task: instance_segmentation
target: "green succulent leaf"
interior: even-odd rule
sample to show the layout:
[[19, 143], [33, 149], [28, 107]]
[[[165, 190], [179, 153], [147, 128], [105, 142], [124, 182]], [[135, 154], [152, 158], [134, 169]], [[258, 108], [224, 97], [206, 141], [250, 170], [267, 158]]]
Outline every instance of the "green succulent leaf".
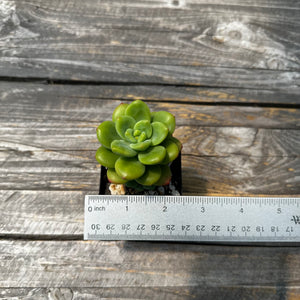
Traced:
[[148, 120], [150, 123], [151, 117], [151, 115], [149, 107], [148, 108], [147, 104], [140, 100], [136, 100], [131, 103], [130, 103], [126, 109], [126, 115], [129, 116], [130, 116], [136, 120], [137, 122], [141, 120]]
[[136, 140], [133, 134], [133, 130], [132, 128], [128, 128], [125, 133], [125, 136], [127, 140], [133, 143], [136, 143]]
[[151, 141], [152, 139], [152, 145], [154, 146], [158, 145], [167, 137], [168, 133], [168, 129], [165, 124], [164, 124], [160, 122], [154, 122], [151, 124], [152, 128], [152, 136]]
[[170, 183], [172, 173], [171, 175], [171, 172], [170, 167], [167, 165], [161, 165], [161, 175], [159, 179], [155, 184], [156, 186], [160, 186], [167, 185]]
[[136, 180], [132, 180], [127, 182], [126, 183], [126, 187], [131, 188], [133, 188], [135, 191], [140, 192], [144, 191], [144, 187], [135, 181]]
[[161, 163], [164, 159], [166, 154], [166, 149], [162, 146], [154, 146], [156, 147], [151, 147], [149, 148], [145, 151], [138, 154], [138, 158], [141, 163], [145, 165], [153, 165]]
[[150, 186], [154, 184], [160, 179], [161, 175], [161, 169], [159, 165], [151, 165], [146, 167], [146, 170], [144, 174], [136, 180], [139, 183], [146, 186]]
[[131, 148], [129, 143], [123, 140], [114, 140], [111, 144], [111, 148], [114, 153], [124, 157], [133, 157], [137, 155], [137, 152]]
[[114, 168], [116, 160], [120, 157], [119, 156], [103, 146], [101, 146], [96, 152], [95, 156], [97, 161], [103, 166], [109, 168]]
[[116, 130], [120, 137], [126, 140], [127, 140], [127, 138], [126, 133], [127, 129], [133, 129], [134, 125], [135, 125], [135, 121], [132, 117], [128, 116], [121, 116], [117, 119], [116, 123], [115, 128], [116, 126]]
[[167, 127], [170, 133], [173, 134], [173, 133], [175, 129], [176, 124], [174, 115], [166, 111], [157, 111], [159, 112], [155, 112], [152, 116], [152, 122], [159, 122], [164, 123]]
[[151, 140], [144, 140], [146, 141], [130, 144], [130, 146], [131, 148], [137, 151], [144, 151], [150, 147], [151, 145]]
[[115, 169], [108, 169], [107, 172], [107, 177], [109, 181], [109, 182], [117, 184], [123, 184], [127, 182], [127, 180], [122, 178], [123, 177], [121, 177], [116, 173]]
[[134, 137], [136, 137], [140, 135], [141, 133], [141, 131], [139, 130], [134, 130], [134, 134], [133, 132]]
[[180, 141], [172, 136], [175, 129], [175, 117], [167, 111], [151, 112], [147, 104], [140, 100], [136, 100], [128, 104], [120, 104], [114, 111], [112, 117], [112, 121], [106, 121], [99, 125], [97, 129], [97, 137], [102, 145], [97, 151], [95, 156], [98, 162], [102, 165], [108, 168], [107, 176], [110, 181], [116, 183], [125, 183], [129, 186], [133, 183], [135, 189], [150, 189], [157, 185], [164, 185], [169, 183], [171, 176], [169, 165], [180, 153], [182, 146]]
[[151, 111], [151, 122], [153, 122], [154, 115], [158, 112], [153, 111], [152, 113]]
[[146, 137], [146, 133], [144, 132], [142, 132], [138, 138], [137, 139], [137, 140], [139, 143], [145, 141], [147, 136]]
[[176, 138], [172, 136], [168, 137], [168, 140], [169, 138], [172, 142], [176, 143], [176, 144], [180, 153], [181, 149], [182, 151], [182, 145], [180, 141]]
[[132, 180], [136, 179], [140, 177], [144, 174], [145, 170], [145, 166], [135, 157], [131, 158], [123, 157], [121, 157], [116, 161], [115, 165], [115, 169], [118, 175], [122, 178], [128, 180]]
[[127, 108], [129, 104], [121, 103], [121, 104], [117, 106], [112, 115], [112, 119], [115, 123], [119, 117], [125, 115], [126, 108]]
[[166, 139], [162, 144], [166, 149], [166, 155], [164, 161], [163, 160], [162, 164], [167, 164], [171, 162], [176, 159], [179, 154], [180, 151], [179, 150], [177, 144], [170, 139]]
[[138, 122], [134, 125], [134, 132], [138, 133], [135, 135], [139, 135], [143, 132], [145, 133], [147, 138], [150, 138], [152, 134], [152, 127], [149, 121], [147, 120], [142, 120]]
[[100, 143], [105, 147], [109, 149], [111, 149], [111, 145], [112, 141], [113, 141], [120, 138], [115, 128], [115, 123], [112, 121], [104, 121], [98, 126], [97, 131], [97, 137]]
[[154, 185], [150, 186], [144, 185], [140, 185], [142, 186], [144, 190], [150, 190], [148, 191], [152, 190], [155, 190], [155, 186]]

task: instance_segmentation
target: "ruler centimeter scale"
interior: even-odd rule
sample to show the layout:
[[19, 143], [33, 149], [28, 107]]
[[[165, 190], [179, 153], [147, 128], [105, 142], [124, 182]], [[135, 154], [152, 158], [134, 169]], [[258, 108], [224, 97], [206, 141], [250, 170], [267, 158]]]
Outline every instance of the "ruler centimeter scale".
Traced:
[[300, 242], [300, 198], [273, 198], [251, 197], [219, 197], [197, 196], [128, 196], [86, 195], [85, 200], [84, 240], [140, 240], [212, 242]]

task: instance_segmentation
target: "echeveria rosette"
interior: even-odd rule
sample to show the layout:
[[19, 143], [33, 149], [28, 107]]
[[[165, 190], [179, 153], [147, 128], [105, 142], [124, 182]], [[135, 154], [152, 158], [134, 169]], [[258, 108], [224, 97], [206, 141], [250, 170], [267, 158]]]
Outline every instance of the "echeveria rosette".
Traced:
[[140, 100], [136, 100], [129, 104], [120, 104], [114, 111], [112, 117], [112, 121], [105, 121], [98, 126], [97, 131], [97, 135], [98, 139], [102, 145], [96, 152], [96, 159], [103, 166], [108, 168], [107, 175], [110, 182], [124, 184], [125, 182], [129, 186], [144, 186], [148, 187], [157, 185], [161, 186], [169, 183], [171, 176], [170, 163], [176, 159], [181, 149], [181, 144], [179, 140], [172, 136], [175, 129], [175, 117], [167, 111], [151, 112], [147, 104]]

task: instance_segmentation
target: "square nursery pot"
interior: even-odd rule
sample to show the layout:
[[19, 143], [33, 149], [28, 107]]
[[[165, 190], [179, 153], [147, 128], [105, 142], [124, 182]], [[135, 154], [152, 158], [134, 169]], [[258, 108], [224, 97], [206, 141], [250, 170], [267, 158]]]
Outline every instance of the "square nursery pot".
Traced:
[[[171, 180], [171, 182], [169, 186], [175, 187], [175, 189], [181, 196], [182, 194], [182, 182], [181, 161], [181, 152], [180, 152], [177, 158], [171, 163], [170, 167], [172, 175]], [[105, 167], [101, 166], [100, 187], [99, 191], [99, 195], [109, 195], [108, 188], [109, 182], [107, 178], [107, 170]], [[172, 195], [171, 190], [172, 189], [168, 187], [164, 189], [167, 192], [163, 194], [165, 195]], [[143, 193], [139, 193], [140, 196]]]

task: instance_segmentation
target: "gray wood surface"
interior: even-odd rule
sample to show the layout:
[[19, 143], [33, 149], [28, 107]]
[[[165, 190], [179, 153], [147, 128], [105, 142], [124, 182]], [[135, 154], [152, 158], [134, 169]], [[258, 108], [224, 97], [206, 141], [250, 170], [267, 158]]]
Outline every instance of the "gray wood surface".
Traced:
[[299, 87], [299, 55], [298, 51], [299, 37], [299, 5], [297, 1], [268, 1], [264, 4], [257, 2], [250, 5], [248, 1], [219, 2], [215, 1], [164, 0], [156, 1], [85, 1], [73, 0], [67, 4], [60, 0], [54, 1], [22, 1], [4, 0], [1, 8], [2, 20], [0, 24], [2, 29], [0, 50], [2, 54], [0, 75], [9, 77], [65, 79], [89, 81], [181, 84], [223, 87], [263, 88], [267, 89]]
[[[0, 120], [11, 128], [4, 127], [5, 131], [27, 126], [35, 131], [47, 124], [60, 127], [69, 122], [78, 128], [94, 125], [95, 129], [101, 121], [111, 119], [112, 112], [117, 105], [125, 101], [131, 101], [127, 98], [126, 90], [119, 89], [119, 85], [109, 86], [104, 85], [99, 89], [84, 85], [50, 85], [39, 84], [29, 85], [22, 83], [2, 82], [4, 87], [0, 86], [1, 103]], [[175, 115], [178, 126], [188, 125], [206, 127], [210, 126], [215, 127], [219, 126], [240, 127], [298, 129], [300, 116], [298, 105], [288, 105], [280, 102], [275, 105], [252, 105], [247, 102], [230, 105], [220, 97], [217, 103], [204, 103], [200, 105], [201, 101], [189, 102], [189, 98], [178, 99], [176, 93], [167, 100], [161, 101], [146, 100], [152, 111], [167, 110]], [[102, 90], [108, 90], [112, 94], [118, 93], [118, 97], [102, 97]], [[214, 88], [210, 92], [213, 97], [219, 97], [218, 92], [214, 95]]]
[[[176, 116], [178, 126], [174, 134], [183, 142], [183, 169], [184, 193], [209, 194], [238, 194], [249, 195], [253, 194], [294, 195], [299, 194], [299, 152], [300, 146], [299, 129], [300, 110], [294, 108], [276, 107], [260, 107], [229, 105], [225, 102], [217, 105], [199, 104], [195, 102], [188, 103], [183, 99], [172, 103], [168, 101], [147, 101], [152, 110], [168, 110]], [[88, 96], [84, 85], [73, 90], [73, 86], [49, 85], [20, 83], [16, 84], [6, 82], [0, 90], [2, 101], [0, 136], [0, 156], [2, 163], [0, 169], [4, 180], [0, 184], [0, 188], [10, 190], [77, 190], [98, 191], [99, 166], [95, 162], [94, 156], [96, 149], [100, 146], [95, 135], [95, 130], [99, 123], [111, 118], [111, 112], [122, 101], [115, 99], [104, 99], [94, 90], [92, 96]], [[117, 86], [109, 86], [109, 90], [118, 90]]]
[[24, 98], [34, 99], [39, 98], [44, 100], [62, 97], [75, 100], [84, 99], [121, 100], [125, 100], [129, 101], [136, 99], [148, 100], [152, 102], [179, 102], [203, 104], [228, 104], [249, 106], [249, 104], [264, 106], [284, 105], [292, 107], [299, 105], [300, 90], [299, 86], [280, 89], [279, 87], [272, 89], [257, 89], [233, 88], [199, 87], [195, 86], [191, 87], [183, 86], [146, 84], [116, 84], [118, 85], [88, 83], [82, 84], [74, 82], [61, 84], [55, 84], [45, 81], [41, 81], [37, 83], [27, 82], [26, 83], [17, 81], [9, 82], [4, 80], [0, 82], [0, 92], [1, 98], [7, 101]]
[[[274, 248], [215, 246], [207, 246], [183, 244], [176, 244], [133, 242], [99, 242], [71, 241], [31, 241], [25, 240], [11, 241], [0, 241], [0, 249], [6, 259], [1, 262], [1, 268], [0, 281], [5, 285], [17, 288], [16, 294], [22, 292], [21, 288], [31, 286], [42, 288], [54, 287], [56, 288], [69, 286], [68, 290], [48, 290], [47, 292], [55, 291], [59, 293], [77, 293], [78, 287], [82, 293], [87, 288], [103, 288], [99, 292], [105, 293], [112, 299], [118, 295], [122, 299], [130, 298], [161, 299], [165, 294], [168, 300], [174, 297], [180, 299], [192, 299], [202, 295], [221, 297], [227, 295], [231, 297], [239, 294], [242, 290], [246, 291], [245, 298], [266, 296], [270, 299], [280, 299], [287, 296], [297, 295], [299, 282], [299, 252], [297, 248], [284, 247]], [[32, 293], [39, 293], [46, 294], [46, 290], [30, 291]], [[87, 289], [87, 296], [94, 290]], [[121, 288], [118, 293], [116, 287]], [[138, 292], [135, 296], [133, 290]], [[125, 294], [119, 294], [122, 290]]]
[[24, 299], [29, 300], [33, 299], [46, 300], [55, 300], [59, 299], [68, 300], [91, 299], [116, 299], [120, 300], [131, 299], [131, 300], [138, 299], [161, 300], [161, 299], [170, 300], [206, 299], [238, 299], [242, 295], [244, 300], [261, 299], [277, 300], [282, 299], [297, 299], [297, 287], [286, 288], [277, 284], [276, 287], [265, 286], [255, 287], [244, 286], [224, 287], [211, 287], [204, 284], [202, 287], [196, 286], [190, 289], [184, 286], [177, 286], [176, 288], [168, 287], [125, 287], [81, 288], [21, 288], [0, 289], [0, 299]]
[[[66, 3], [62, 1], [20, 1], [4, 0], [2, 12], [4, 18], [1, 23], [4, 28], [4, 60], [9, 64], [31, 62], [34, 69], [45, 66], [50, 71], [55, 72], [55, 65], [60, 66], [75, 65], [74, 59], [79, 67], [84, 68], [94, 67], [96, 71], [99, 62], [111, 62], [145, 64], [164, 65], [169, 72], [176, 66], [211, 66], [289, 70], [299, 70], [299, 53], [297, 53], [299, 37], [299, 1], [265, 1], [266, 5], [256, 0], [251, 6], [248, 1], [193, 1], [185, 0], [171, 1], [167, 0], [153, 1], [98, 1], [88, 0], [84, 2], [77, 0]], [[10, 70], [2, 70], [2, 75]]]
[[176, 116], [177, 127], [174, 135], [184, 143], [182, 155], [183, 193], [189, 195], [289, 196], [300, 197], [300, 50], [300, 2], [295, 0], [204, 0], [67, 0], [0, 0], [0, 299], [69, 299], [246, 299], [295, 300], [300, 298], [300, 245], [279, 246], [215, 245], [180, 243], [83, 241], [83, 212], [84, 194], [98, 194], [100, 167], [94, 158], [98, 143], [95, 130], [102, 121], [110, 119], [112, 111], [119, 103], [139, 99], [145, 100], [153, 110], [168, 110]]

